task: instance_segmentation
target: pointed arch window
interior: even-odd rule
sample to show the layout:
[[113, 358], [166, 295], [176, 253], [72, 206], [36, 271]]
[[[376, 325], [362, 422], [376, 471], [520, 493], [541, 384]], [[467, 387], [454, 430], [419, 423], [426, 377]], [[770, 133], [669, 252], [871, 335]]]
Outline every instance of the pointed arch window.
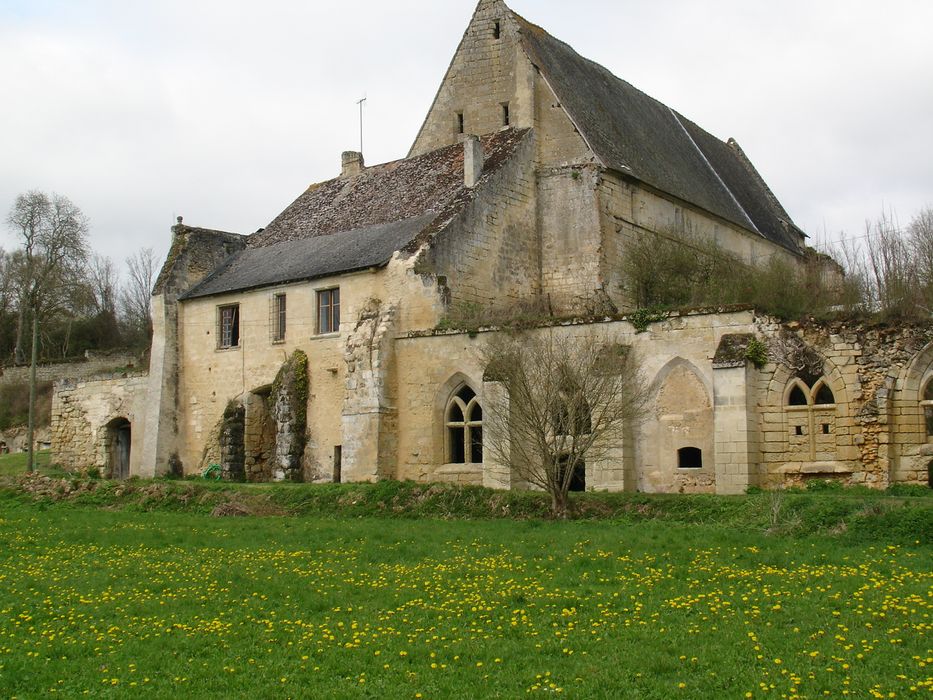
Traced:
[[928, 441], [933, 440], [933, 374], [926, 379], [921, 396], [920, 406], [923, 413], [926, 433]]
[[483, 415], [481, 406], [475, 392], [468, 386], [464, 385], [451, 397], [446, 407], [445, 422], [447, 433], [447, 462], [454, 464], [478, 464], [483, 462]]
[[811, 460], [835, 460], [835, 431], [836, 401], [832, 389], [825, 378], [818, 379], [811, 388], [801, 378], [793, 378], [785, 393], [785, 409], [789, 434], [789, 446], [792, 451], [798, 453], [800, 458]]

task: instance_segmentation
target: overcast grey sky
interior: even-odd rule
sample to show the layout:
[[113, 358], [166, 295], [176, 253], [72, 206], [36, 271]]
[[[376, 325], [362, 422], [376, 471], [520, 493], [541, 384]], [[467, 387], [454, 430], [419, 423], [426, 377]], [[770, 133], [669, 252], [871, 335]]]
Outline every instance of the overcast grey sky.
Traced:
[[[18, 192], [35, 188], [67, 194], [90, 216], [94, 249], [120, 262], [142, 245], [166, 252], [174, 216], [183, 214], [188, 224], [248, 233], [266, 225], [309, 184], [337, 175], [341, 151], [359, 147], [356, 100], [366, 94], [364, 152], [369, 165], [405, 157], [476, 4], [471, 0], [343, 1], [250, 0], [0, 0], [0, 207], [5, 215]], [[865, 219], [893, 207], [903, 224], [923, 205], [933, 205], [933, 3], [928, 0], [848, 1], [660, 0], [650, 3], [621, 0], [511, 0], [511, 8], [721, 138], [736, 138], [799, 226], [814, 236], [862, 235]], [[14, 239], [7, 233], [0, 240], [8, 250]]]

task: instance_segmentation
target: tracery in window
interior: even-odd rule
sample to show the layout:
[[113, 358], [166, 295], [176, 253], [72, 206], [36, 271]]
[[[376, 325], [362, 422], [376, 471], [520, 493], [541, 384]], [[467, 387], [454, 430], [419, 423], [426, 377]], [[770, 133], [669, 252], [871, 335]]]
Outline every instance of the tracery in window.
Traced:
[[835, 459], [835, 428], [836, 406], [834, 394], [825, 378], [819, 378], [810, 387], [802, 378], [794, 377], [785, 393], [785, 411], [788, 429], [788, 442], [790, 450], [798, 453], [800, 458], [819, 461]]
[[464, 385], [451, 397], [446, 408], [445, 423], [448, 438], [447, 451], [448, 463], [475, 464], [483, 462], [483, 417], [481, 405], [474, 391], [468, 386]]

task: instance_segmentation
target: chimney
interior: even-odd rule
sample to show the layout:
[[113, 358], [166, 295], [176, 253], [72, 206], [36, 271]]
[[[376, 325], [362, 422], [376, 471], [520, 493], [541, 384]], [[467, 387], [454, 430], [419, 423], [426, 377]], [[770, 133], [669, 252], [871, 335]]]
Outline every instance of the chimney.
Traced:
[[480, 178], [484, 163], [484, 154], [482, 145], [479, 138], [474, 135], [468, 135], [464, 140], [464, 183], [466, 187], [474, 187]]
[[359, 174], [364, 167], [364, 161], [362, 153], [353, 151], [347, 151], [342, 153], [342, 177], [348, 177]]

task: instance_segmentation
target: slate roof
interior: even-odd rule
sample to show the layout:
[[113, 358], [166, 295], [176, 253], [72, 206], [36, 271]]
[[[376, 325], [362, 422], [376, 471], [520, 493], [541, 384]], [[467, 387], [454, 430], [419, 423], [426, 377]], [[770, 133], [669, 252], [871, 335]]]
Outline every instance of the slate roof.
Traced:
[[[231, 256], [215, 271], [180, 298], [189, 299], [318, 278], [387, 264], [395, 252], [404, 249], [423, 233], [440, 230], [472, 196], [473, 190], [464, 186], [464, 146], [456, 144], [419, 156], [367, 168], [357, 175], [312, 185], [263, 230], [249, 236], [246, 249]], [[528, 133], [528, 129], [505, 129], [482, 138], [485, 155], [483, 176], [493, 172], [508, 159]]]
[[605, 167], [633, 177], [655, 188], [689, 202], [796, 252], [800, 232], [735, 142], [724, 143], [666, 106], [617, 77], [604, 67], [579, 55], [574, 49], [513, 12], [526, 54], [543, 75], [580, 133]]

